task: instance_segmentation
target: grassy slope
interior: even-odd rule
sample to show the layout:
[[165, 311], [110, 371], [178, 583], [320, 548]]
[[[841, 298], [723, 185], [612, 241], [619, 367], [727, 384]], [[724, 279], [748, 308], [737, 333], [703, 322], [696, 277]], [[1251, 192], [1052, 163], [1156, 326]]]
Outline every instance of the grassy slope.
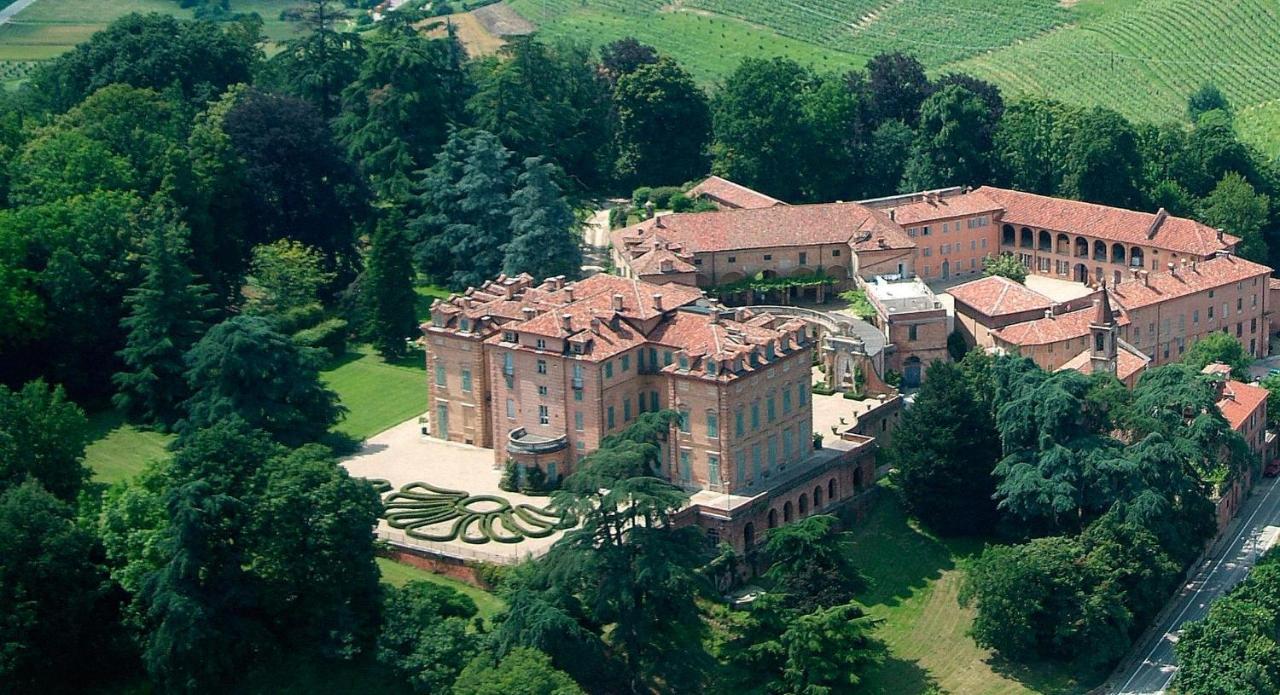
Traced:
[[425, 581], [450, 587], [470, 597], [476, 603], [480, 616], [486, 619], [490, 619], [505, 607], [503, 601], [490, 593], [459, 581], [410, 566], [398, 563], [386, 558], [377, 558], [377, 562], [384, 582], [398, 587], [412, 581]]
[[85, 463], [93, 472], [94, 481], [113, 483], [128, 479], [140, 472], [148, 461], [169, 456], [165, 448], [173, 436], [139, 429], [124, 422], [122, 417], [115, 410], [97, 413], [90, 417], [91, 442], [86, 449]]
[[357, 352], [351, 352], [320, 375], [339, 394], [341, 402], [349, 409], [347, 417], [335, 428], [360, 440], [427, 411], [425, 373], [420, 352], [390, 364], [374, 353], [368, 346], [361, 346]]
[[872, 581], [872, 590], [862, 599], [871, 614], [884, 620], [877, 631], [890, 650], [886, 663], [867, 677], [865, 692], [881, 695], [909, 695], [939, 689], [943, 692], [983, 695], [1010, 695], [1020, 693], [1075, 693], [1085, 691], [1065, 672], [1048, 668], [1012, 668], [994, 659], [989, 651], [978, 647], [966, 633], [973, 619], [973, 610], [960, 607], [957, 600], [961, 571], [956, 565], [982, 548], [979, 542], [971, 540], [940, 540], [909, 523], [898, 501], [888, 494], [878, 499], [868, 517], [853, 529], [852, 556]]

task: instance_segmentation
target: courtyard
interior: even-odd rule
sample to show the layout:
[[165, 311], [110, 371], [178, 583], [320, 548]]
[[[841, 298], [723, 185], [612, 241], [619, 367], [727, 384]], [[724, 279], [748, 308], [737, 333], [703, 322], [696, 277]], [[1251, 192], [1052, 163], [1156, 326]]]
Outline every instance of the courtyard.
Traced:
[[[451, 557], [511, 565], [544, 554], [564, 533], [558, 530], [540, 537], [523, 533], [503, 532], [507, 527], [500, 518], [505, 510], [514, 510], [516, 524], [538, 533], [549, 516], [528, 508], [540, 510], [548, 505], [549, 498], [504, 491], [499, 488], [502, 471], [493, 468], [493, 450], [421, 436], [419, 418], [412, 418], [369, 438], [359, 452], [341, 463], [353, 477], [387, 481], [390, 486], [383, 498], [389, 501], [386, 517], [410, 522], [408, 527], [396, 528], [385, 519], [380, 520], [377, 532], [379, 538], [399, 546]], [[488, 541], [466, 527], [452, 540], [430, 540], [415, 536], [413, 526], [440, 536], [439, 527], [457, 524], [468, 514], [477, 515], [474, 527], [493, 527], [493, 532], [509, 540], [504, 542]], [[402, 499], [392, 499], [389, 495], [415, 483], [425, 483], [427, 487], [415, 487], [406, 491]], [[526, 519], [537, 519], [531, 528]], [[523, 536], [519, 541], [510, 542], [516, 535]]]

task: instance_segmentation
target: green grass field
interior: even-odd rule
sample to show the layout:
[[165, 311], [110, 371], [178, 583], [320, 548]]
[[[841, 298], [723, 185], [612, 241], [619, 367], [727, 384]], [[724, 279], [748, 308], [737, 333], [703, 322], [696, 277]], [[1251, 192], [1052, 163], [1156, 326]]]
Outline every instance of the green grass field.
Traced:
[[888, 660], [867, 676], [864, 692], [879, 695], [914, 695], [934, 692], [961, 693], [968, 695], [1010, 695], [1028, 693], [1063, 695], [1085, 692], [1090, 684], [1081, 684], [1061, 669], [1014, 667], [1003, 663], [965, 634], [972, 622], [973, 610], [963, 608], [956, 602], [962, 571], [957, 565], [981, 550], [980, 540], [940, 540], [910, 523], [897, 499], [888, 491], [877, 500], [867, 518], [852, 529], [852, 556], [873, 584], [868, 594], [860, 598], [872, 616], [884, 619], [876, 632], [889, 648]]
[[336, 429], [357, 439], [363, 439], [427, 411], [425, 369], [421, 353], [416, 351], [406, 358], [393, 363], [386, 362], [365, 345], [357, 351], [351, 352], [321, 373], [322, 378], [339, 394], [340, 400], [350, 411]]
[[93, 480], [110, 484], [128, 479], [140, 472], [148, 461], [169, 457], [165, 448], [173, 437], [165, 434], [140, 429], [125, 422], [119, 413], [112, 411], [103, 411], [90, 416], [91, 442], [86, 449], [85, 462], [93, 473]]
[[630, 35], [682, 60], [699, 80], [709, 85], [735, 67], [741, 57], [785, 55], [822, 70], [859, 66], [870, 56], [889, 49], [915, 54], [935, 74], [951, 71], [971, 73], [997, 83], [1009, 95], [1044, 95], [1075, 104], [1110, 107], [1137, 121], [1185, 120], [1185, 96], [1208, 80], [1218, 85], [1240, 113], [1242, 135], [1269, 155], [1280, 155], [1280, 52], [1280, 5], [1269, 0], [866, 0], [508, 0], [516, 10], [538, 25], [541, 35], [599, 44]]
[[380, 557], [376, 560], [381, 571], [383, 582], [395, 586], [401, 586], [412, 581], [424, 581], [450, 587], [470, 597], [476, 604], [480, 617], [490, 619], [505, 607], [504, 602], [491, 593], [456, 580]]

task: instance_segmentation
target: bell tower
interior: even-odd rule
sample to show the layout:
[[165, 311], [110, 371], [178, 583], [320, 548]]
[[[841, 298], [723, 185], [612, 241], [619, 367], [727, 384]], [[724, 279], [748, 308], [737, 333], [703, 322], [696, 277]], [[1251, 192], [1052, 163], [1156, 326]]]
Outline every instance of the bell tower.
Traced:
[[1104, 282], [1100, 297], [1093, 301], [1093, 315], [1090, 325], [1090, 353], [1091, 369], [1092, 373], [1105, 372], [1113, 375], [1117, 374], [1118, 325], [1109, 301], [1109, 295]]

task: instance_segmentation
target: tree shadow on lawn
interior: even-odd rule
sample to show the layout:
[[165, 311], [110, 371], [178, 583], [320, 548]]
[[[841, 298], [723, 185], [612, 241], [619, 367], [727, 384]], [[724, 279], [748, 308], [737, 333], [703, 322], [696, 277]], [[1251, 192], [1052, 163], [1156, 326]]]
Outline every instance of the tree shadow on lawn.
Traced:
[[977, 555], [990, 539], [976, 538], [941, 539], [909, 519], [895, 491], [885, 486], [878, 492], [864, 518], [849, 525], [851, 533], [850, 555], [870, 581], [870, 589], [858, 600], [867, 605], [897, 606], [925, 588], [929, 582], [940, 578], [943, 572], [955, 569], [956, 561]]
[[914, 661], [899, 658], [889, 655], [883, 663], [868, 670], [857, 692], [869, 695], [940, 695], [946, 692], [939, 685], [936, 679]]
[[1022, 684], [1032, 691], [1046, 695], [1077, 695], [1088, 692], [1106, 679], [1109, 674], [1109, 669], [1088, 668], [1072, 663], [1036, 662], [1023, 663], [1015, 662], [995, 654], [985, 661], [994, 672]]

